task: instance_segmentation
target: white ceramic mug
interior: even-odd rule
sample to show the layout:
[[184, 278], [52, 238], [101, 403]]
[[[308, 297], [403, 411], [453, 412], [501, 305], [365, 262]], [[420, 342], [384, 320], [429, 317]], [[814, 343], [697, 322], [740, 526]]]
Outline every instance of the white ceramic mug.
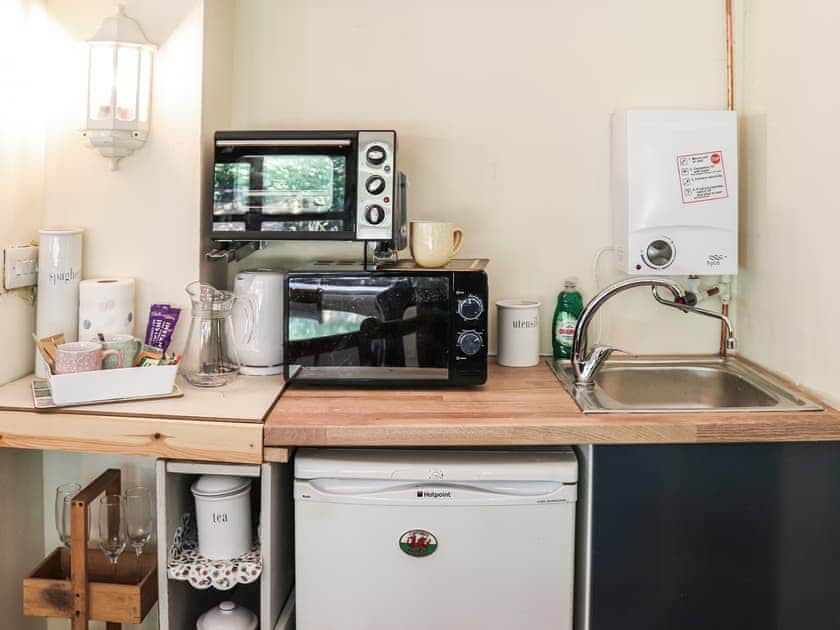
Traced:
[[539, 313], [540, 302], [533, 300], [502, 300], [497, 302], [497, 364], [512, 367], [527, 367], [537, 365], [539, 361], [539, 340], [540, 336]]
[[463, 229], [451, 223], [427, 221], [411, 221], [411, 227], [410, 250], [415, 261], [419, 266], [431, 268], [442, 267], [449, 263], [462, 247], [464, 233]]

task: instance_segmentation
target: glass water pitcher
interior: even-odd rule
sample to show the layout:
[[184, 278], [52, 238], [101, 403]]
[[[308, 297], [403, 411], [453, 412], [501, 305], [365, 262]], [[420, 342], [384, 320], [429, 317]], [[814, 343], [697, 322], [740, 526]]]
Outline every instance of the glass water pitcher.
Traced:
[[179, 371], [190, 384], [200, 387], [214, 387], [226, 385], [238, 374], [240, 367], [237, 345], [249, 343], [253, 331], [254, 315], [253, 305], [246, 299], [241, 301], [245, 318], [245, 325], [242, 331], [244, 338], [237, 340], [233, 322], [233, 308], [235, 303], [242, 299], [230, 292], [219, 290], [210, 285], [196, 281], [187, 285], [186, 290], [192, 302], [191, 319], [188, 336]]

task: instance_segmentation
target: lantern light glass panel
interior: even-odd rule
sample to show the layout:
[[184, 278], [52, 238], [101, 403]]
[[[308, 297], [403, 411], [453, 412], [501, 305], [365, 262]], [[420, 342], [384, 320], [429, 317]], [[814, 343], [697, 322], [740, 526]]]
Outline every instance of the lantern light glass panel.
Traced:
[[92, 43], [90, 47], [89, 68], [88, 120], [90, 129], [144, 129], [148, 126], [149, 118], [153, 51], [145, 47], [112, 43]]

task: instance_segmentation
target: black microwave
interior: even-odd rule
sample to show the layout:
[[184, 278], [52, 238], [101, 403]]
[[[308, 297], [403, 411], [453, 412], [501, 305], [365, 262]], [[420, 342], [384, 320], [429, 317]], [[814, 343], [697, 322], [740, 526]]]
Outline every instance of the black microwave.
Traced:
[[324, 269], [288, 273], [285, 280], [285, 378], [292, 383], [326, 385], [411, 386], [469, 386], [485, 384], [487, 377], [488, 326], [487, 322], [488, 282], [483, 261], [455, 261], [442, 270], [417, 269], [411, 262], [401, 262], [392, 267], [370, 271], [352, 268], [341, 269], [334, 263], [326, 263]]
[[389, 242], [397, 252], [407, 245], [406, 177], [396, 169], [396, 131], [218, 131], [215, 135], [212, 199], [211, 239], [218, 242], [240, 242], [291, 239]]

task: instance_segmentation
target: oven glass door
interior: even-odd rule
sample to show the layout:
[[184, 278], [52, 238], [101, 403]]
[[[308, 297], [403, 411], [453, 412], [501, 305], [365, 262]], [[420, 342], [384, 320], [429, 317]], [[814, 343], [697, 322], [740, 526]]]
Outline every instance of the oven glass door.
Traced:
[[329, 276], [290, 276], [287, 309], [288, 324], [287, 363], [302, 366], [298, 378], [368, 381], [445, 381], [449, 378], [450, 300], [450, 279], [448, 275], [386, 275], [368, 274], [364, 276], [341, 275]]
[[230, 231], [262, 232], [261, 238], [273, 238], [322, 232], [326, 238], [352, 237], [355, 228], [354, 201], [356, 158], [356, 142], [346, 139], [308, 144], [293, 140], [230, 141], [217, 144], [214, 169], [213, 208], [214, 233]]

